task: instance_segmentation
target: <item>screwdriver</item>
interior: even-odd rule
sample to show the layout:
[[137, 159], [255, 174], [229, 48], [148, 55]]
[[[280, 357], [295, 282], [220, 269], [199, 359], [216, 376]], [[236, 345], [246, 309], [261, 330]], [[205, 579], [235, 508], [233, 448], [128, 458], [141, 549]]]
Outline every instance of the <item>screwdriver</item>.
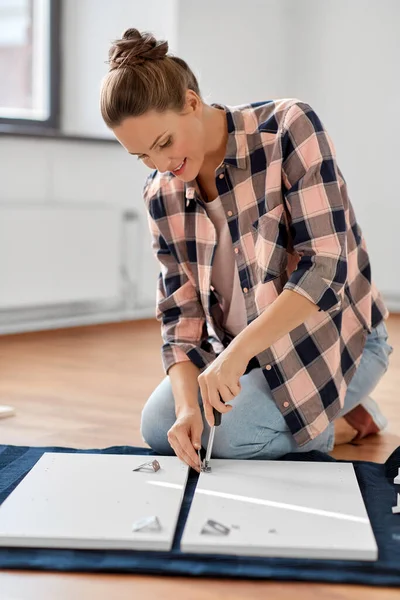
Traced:
[[[211, 429], [209, 439], [208, 441], [206, 454], [203, 465], [201, 463], [201, 471], [210, 472], [211, 468], [209, 464], [214, 440], [215, 432], [215, 428], [221, 424], [221, 419], [222, 415], [214, 406], [213, 408], [214, 424]], [[220, 394], [219, 394], [221, 402], [225, 404]]]

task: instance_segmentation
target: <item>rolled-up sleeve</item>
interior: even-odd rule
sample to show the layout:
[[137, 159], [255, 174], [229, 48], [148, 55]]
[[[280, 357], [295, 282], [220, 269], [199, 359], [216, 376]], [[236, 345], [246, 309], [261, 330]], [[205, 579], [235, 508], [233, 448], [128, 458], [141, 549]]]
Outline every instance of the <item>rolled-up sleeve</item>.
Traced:
[[290, 229], [294, 249], [300, 257], [296, 270], [292, 272], [284, 289], [290, 289], [306, 297], [324, 311], [332, 311], [340, 308], [342, 295], [347, 277], [347, 250], [346, 219], [347, 201], [340, 184], [345, 185], [336, 162], [336, 154], [332, 141], [317, 115], [309, 105], [300, 101], [290, 107], [286, 113], [282, 128], [282, 170], [283, 192], [291, 219]]
[[205, 315], [196, 290], [192, 282], [174, 255], [161, 232], [158, 225], [157, 220], [152, 212], [152, 200], [146, 196], [146, 185], [144, 191], [145, 201], [148, 210], [147, 218], [151, 235], [151, 243], [153, 252], [160, 266], [160, 271], [157, 282], [156, 295], [156, 318], [161, 324], [161, 333], [163, 342], [161, 353], [163, 367], [166, 374], [174, 364], [190, 360], [201, 370], [206, 367], [217, 357], [211, 345], [202, 343], [207, 339], [207, 335]]

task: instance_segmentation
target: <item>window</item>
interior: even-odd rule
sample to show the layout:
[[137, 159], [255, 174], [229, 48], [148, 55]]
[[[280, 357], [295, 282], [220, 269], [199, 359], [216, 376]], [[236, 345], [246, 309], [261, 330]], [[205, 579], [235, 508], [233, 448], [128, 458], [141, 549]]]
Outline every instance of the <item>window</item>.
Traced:
[[0, 0], [0, 129], [8, 131], [35, 128], [58, 128], [59, 114], [60, 49], [59, 44], [59, 0]]

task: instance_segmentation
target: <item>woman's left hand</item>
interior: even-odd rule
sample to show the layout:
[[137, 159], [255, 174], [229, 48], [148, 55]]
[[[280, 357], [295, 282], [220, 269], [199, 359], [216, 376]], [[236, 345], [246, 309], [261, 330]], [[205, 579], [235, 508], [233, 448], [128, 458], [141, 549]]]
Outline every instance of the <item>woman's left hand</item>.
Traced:
[[223, 414], [229, 412], [233, 407], [220, 401], [220, 395], [225, 403], [234, 399], [241, 391], [240, 377], [245, 373], [247, 367], [248, 361], [241, 350], [239, 346], [234, 347], [228, 346], [209, 366], [209, 367], [198, 376], [198, 381], [203, 402], [205, 416], [210, 427], [214, 425], [213, 407]]

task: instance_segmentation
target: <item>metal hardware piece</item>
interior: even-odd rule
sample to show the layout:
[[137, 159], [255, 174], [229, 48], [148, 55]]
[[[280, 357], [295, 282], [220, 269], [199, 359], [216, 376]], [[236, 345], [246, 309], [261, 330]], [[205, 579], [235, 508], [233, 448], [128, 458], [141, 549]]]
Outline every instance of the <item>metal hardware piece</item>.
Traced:
[[395, 485], [396, 484], [400, 484], [400, 468], [399, 466], [398, 473], [398, 474], [394, 480]]
[[202, 531], [201, 529], [201, 534], [225, 536], [229, 534], [230, 530], [230, 528], [229, 528], [224, 525], [213, 520], [209, 519], [203, 527]]
[[200, 472], [209, 472], [211, 471], [211, 467], [209, 466], [209, 462], [207, 459], [207, 453], [205, 459], [202, 460], [201, 457], [201, 451], [202, 450], [198, 449], [198, 454], [200, 466]]
[[[211, 468], [209, 462], [210, 464], [211, 453], [213, 445], [215, 433], [215, 426], [213, 426], [210, 431], [210, 434], [207, 447], [206, 454], [201, 470], [204, 472], [211, 472]], [[216, 418], [216, 416], [213, 417]]]
[[159, 520], [157, 516], [150, 516], [137, 521], [133, 524], [132, 531], [161, 531], [161, 525]]
[[199, 461], [200, 471], [202, 471], [203, 461], [202, 463], [201, 455], [201, 451], [199, 448], [198, 451], [197, 450]]
[[210, 466], [208, 461], [204, 460], [201, 464], [201, 472], [207, 472], [207, 473], [211, 472], [211, 466]]
[[[214, 442], [215, 430], [221, 423], [222, 414], [214, 407], [213, 408], [214, 424], [211, 428], [204, 461], [201, 471], [206, 472], [211, 472], [210, 462], [213, 445]], [[220, 393], [219, 396], [220, 400], [224, 405], [225, 403]]]
[[140, 470], [157, 472], [161, 468], [159, 463], [157, 460], [153, 460], [143, 464], [132, 470], [134, 471], [138, 471]]

